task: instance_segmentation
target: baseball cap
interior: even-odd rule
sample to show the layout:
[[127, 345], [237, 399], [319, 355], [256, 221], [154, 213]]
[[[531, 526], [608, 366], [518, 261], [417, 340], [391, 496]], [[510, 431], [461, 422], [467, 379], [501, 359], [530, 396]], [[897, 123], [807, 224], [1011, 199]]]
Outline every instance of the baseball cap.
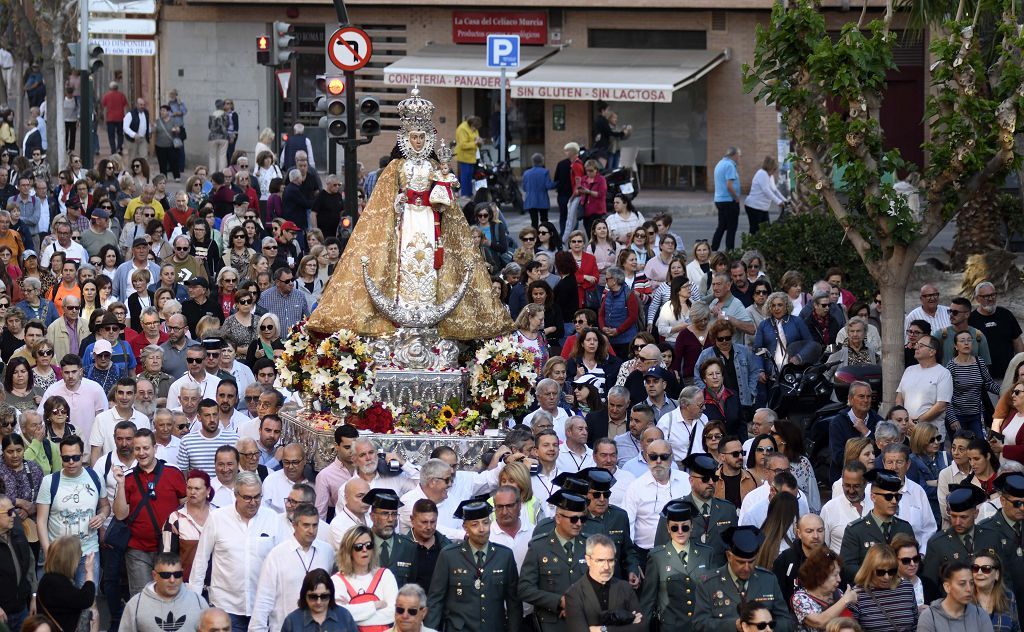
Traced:
[[104, 339], [99, 339], [93, 344], [92, 353], [94, 356], [99, 355], [103, 353], [111, 353], [112, 355], [113, 350], [110, 342]]
[[281, 230], [287, 230], [293, 232], [300, 232], [301, 230], [299, 226], [290, 220], [285, 220], [281, 225]]
[[241, 204], [249, 205], [249, 197], [242, 193], [234, 195], [233, 202], [234, 205], [243, 205]]

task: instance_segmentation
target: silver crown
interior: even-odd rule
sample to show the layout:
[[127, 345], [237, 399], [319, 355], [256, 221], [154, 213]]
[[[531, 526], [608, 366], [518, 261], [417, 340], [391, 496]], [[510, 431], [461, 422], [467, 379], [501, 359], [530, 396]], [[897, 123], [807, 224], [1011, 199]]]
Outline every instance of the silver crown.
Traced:
[[419, 90], [415, 86], [410, 92], [410, 96], [399, 103], [397, 107], [403, 126], [408, 129], [417, 128], [433, 128], [432, 120], [435, 109], [434, 103], [419, 96]]
[[438, 138], [437, 146], [435, 153], [438, 159], [442, 163], [448, 163], [453, 156], [453, 152], [449, 144], [442, 138]]

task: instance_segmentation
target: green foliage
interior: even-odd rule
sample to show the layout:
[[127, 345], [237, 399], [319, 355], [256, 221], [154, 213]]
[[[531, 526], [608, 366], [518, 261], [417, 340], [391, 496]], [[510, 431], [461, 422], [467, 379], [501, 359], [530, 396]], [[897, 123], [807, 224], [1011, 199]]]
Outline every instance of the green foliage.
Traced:
[[823, 278], [827, 269], [836, 265], [845, 271], [845, 286], [858, 297], [866, 300], [872, 297], [876, 286], [849, 240], [845, 239], [842, 227], [829, 212], [810, 212], [787, 216], [783, 221], [761, 228], [756, 235], [745, 234], [743, 241], [743, 250], [755, 249], [764, 254], [772, 283], [776, 286], [785, 272], [791, 270], [798, 270], [804, 277], [804, 290], [809, 291], [814, 282]]

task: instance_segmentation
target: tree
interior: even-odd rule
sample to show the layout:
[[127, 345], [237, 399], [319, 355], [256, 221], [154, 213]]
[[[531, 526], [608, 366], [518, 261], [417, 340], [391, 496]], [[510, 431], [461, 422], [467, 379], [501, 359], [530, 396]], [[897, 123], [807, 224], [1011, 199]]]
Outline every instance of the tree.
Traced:
[[[892, 403], [903, 368], [903, 319], [908, 278], [921, 252], [948, 222], [982, 192], [1003, 180], [1021, 161], [1014, 145], [1014, 135], [1024, 102], [1024, 69], [1020, 58], [1024, 35], [1014, 16], [1012, 0], [995, 0], [971, 13], [962, 6], [955, 16], [933, 31], [931, 80], [925, 115], [930, 134], [924, 146], [927, 157], [915, 195], [905, 195], [894, 184], [894, 175], [913, 170], [896, 150], [884, 151], [879, 115], [888, 71], [895, 67], [892, 50], [897, 35], [889, 29], [895, 12], [890, 0], [882, 17], [863, 27], [866, 9], [857, 23], [847, 23], [833, 42], [819, 8], [810, 0], [797, 0], [774, 6], [769, 27], [758, 29], [753, 65], [744, 65], [745, 88], [781, 110], [793, 144], [795, 171], [818, 203], [835, 216], [878, 286], [883, 302], [882, 320], [884, 400]], [[986, 57], [974, 34], [980, 14], [994, 16], [992, 57]]]

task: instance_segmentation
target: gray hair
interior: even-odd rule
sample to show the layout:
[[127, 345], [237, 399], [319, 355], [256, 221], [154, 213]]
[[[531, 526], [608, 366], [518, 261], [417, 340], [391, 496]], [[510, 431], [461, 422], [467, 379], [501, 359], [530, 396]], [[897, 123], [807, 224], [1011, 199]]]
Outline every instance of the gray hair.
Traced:
[[340, 183], [340, 180], [336, 175], [332, 174], [328, 174], [324, 179], [325, 184], [326, 183]]
[[554, 422], [552, 416], [547, 412], [539, 408], [534, 414], [532, 418], [531, 425], [541, 420]]
[[586, 540], [586, 553], [588, 556], [593, 554], [595, 548], [599, 546], [610, 547], [614, 553], [616, 549], [614, 541], [605, 534], [598, 533], [588, 537]]
[[301, 123], [295, 123], [293, 126], [293, 133], [296, 134], [303, 134], [304, 132], [304, 125]]
[[707, 304], [702, 301], [692, 301], [689, 311], [689, 314], [691, 321], [699, 320], [710, 319], [711, 313]]
[[831, 301], [830, 291], [824, 291], [816, 289], [813, 293], [812, 298], [813, 302], [817, 303], [821, 299], [827, 299]]
[[443, 459], [433, 458], [425, 462], [420, 469], [420, 480], [421, 484], [425, 484], [431, 480], [437, 478], [446, 478], [452, 475], [452, 469]]
[[582, 424], [586, 427], [586, 422], [584, 418], [577, 415], [575, 415], [568, 418], [565, 422], [565, 429], [568, 430], [571, 424], [572, 425]]
[[986, 287], [990, 288], [995, 292], [996, 288], [994, 284], [988, 281], [982, 281], [975, 286], [973, 296], [977, 297], [980, 291]]
[[[766, 302], [770, 309], [772, 302], [777, 300], [781, 301], [784, 306], [785, 312], [786, 315], [792, 314], [792, 309], [793, 307], [792, 302], [786, 293], [779, 291], [775, 291], [769, 295]], [[691, 309], [691, 315], [692, 313], [692, 307]]]
[[514, 262], [509, 262], [501, 271], [500, 275], [504, 278], [506, 278], [510, 275], [520, 275], [522, 272], [522, 268], [519, 264]]
[[153, 316], [160, 317], [159, 311], [155, 307], [151, 305], [143, 310], [140, 315], [140, 322], [142, 317], [149, 316]]
[[244, 487], [257, 487], [262, 489], [262, 482], [256, 472], [246, 471], [240, 471], [236, 474], [234, 492], [237, 496], [239, 488]]
[[264, 314], [259, 318], [258, 322], [259, 326], [263, 324], [265, 320], [270, 320], [274, 325], [277, 331], [279, 336], [282, 334], [280, 322], [279, 318], [276, 314], [268, 312], [269, 313]]
[[859, 316], [855, 316], [849, 320], [846, 326], [848, 333], [850, 326], [857, 325], [861, 326], [865, 334], [867, 333], [868, 329], [868, 322], [864, 318]]
[[422, 587], [415, 583], [407, 583], [400, 588], [397, 594], [398, 597], [407, 597], [417, 599], [421, 609], [427, 606], [427, 597], [426, 593]]
[[41, 290], [41, 283], [39, 279], [35, 277], [25, 277], [22, 281], [23, 287], [30, 287], [36, 290]]
[[142, 349], [141, 354], [141, 359], [143, 363], [150, 357], [157, 355], [164, 356], [164, 350], [159, 346], [154, 344], [150, 344]]
[[262, 239], [261, 243], [261, 247], [265, 247], [269, 245], [276, 245], [277, 242], [275, 238], [271, 236], [267, 236]]
[[679, 401], [693, 404], [698, 398], [703, 402], [703, 390], [696, 386], [688, 386], [683, 388], [679, 396]]
[[753, 414], [762, 414], [768, 418], [770, 425], [774, 426], [779, 418], [777, 412], [770, 408], [758, 408]]
[[625, 279], [625, 272], [621, 267], [617, 266], [611, 266], [606, 269], [605, 273], [606, 277], [611, 277], [615, 279], [619, 283], [624, 283]]
[[254, 448], [258, 448], [256, 441], [250, 437], [245, 437], [238, 440], [235, 445], [236, 449], [240, 452], [250, 447]]
[[358, 437], [353, 443], [353, 448], [355, 451], [355, 447], [359, 445], [369, 445], [375, 449], [377, 447], [373, 440], [367, 437]]
[[291, 169], [288, 174], [289, 181], [293, 183], [298, 183], [301, 181], [302, 177], [301, 171], [297, 169]]
[[885, 455], [896, 453], [902, 454], [908, 461], [912, 453], [910, 449], [907, 445], [899, 442], [888, 444], [882, 451], [883, 460]]
[[316, 498], [316, 493], [313, 487], [306, 483], [296, 483], [290, 488], [294, 491], [299, 491], [302, 493], [303, 497], [302, 503], [307, 503], [311, 504], [315, 502]]
[[628, 404], [630, 398], [630, 394], [629, 389], [624, 386], [619, 386], [617, 385], [610, 388], [608, 392], [608, 397], [614, 396], [626, 398]]
[[513, 485], [500, 485], [494, 492], [493, 496], [495, 496], [501, 492], [514, 494], [515, 500], [517, 502], [521, 502], [521, 492], [519, 488]]
[[544, 378], [538, 382], [535, 388], [535, 391], [538, 392], [543, 388], [545, 389], [553, 386], [557, 390], [561, 389], [558, 382], [551, 378]]
[[896, 440], [899, 436], [899, 430], [897, 425], [890, 421], [880, 421], [876, 426], [874, 433], [876, 440], [881, 439], [889, 439]]
[[760, 261], [761, 265], [761, 270], [764, 271], [764, 258], [758, 250], [749, 250], [744, 252], [741, 258], [741, 260], [748, 268], [752, 261], [756, 259]]
[[81, 301], [80, 297], [70, 294], [63, 296], [62, 305], [66, 308], [69, 304], [69, 300], [78, 301], [80, 306]]
[[712, 282], [717, 281], [723, 282], [728, 285], [731, 285], [731, 278], [729, 274], [725, 272], [715, 272], [712, 276]]
[[730, 157], [736, 156], [740, 154], [740, 150], [734, 146], [729, 146], [726, 151], [725, 156]]
[[181, 386], [179, 391], [179, 395], [186, 392], [193, 392], [198, 395], [202, 395], [202, 389], [196, 384], [186, 383]]

